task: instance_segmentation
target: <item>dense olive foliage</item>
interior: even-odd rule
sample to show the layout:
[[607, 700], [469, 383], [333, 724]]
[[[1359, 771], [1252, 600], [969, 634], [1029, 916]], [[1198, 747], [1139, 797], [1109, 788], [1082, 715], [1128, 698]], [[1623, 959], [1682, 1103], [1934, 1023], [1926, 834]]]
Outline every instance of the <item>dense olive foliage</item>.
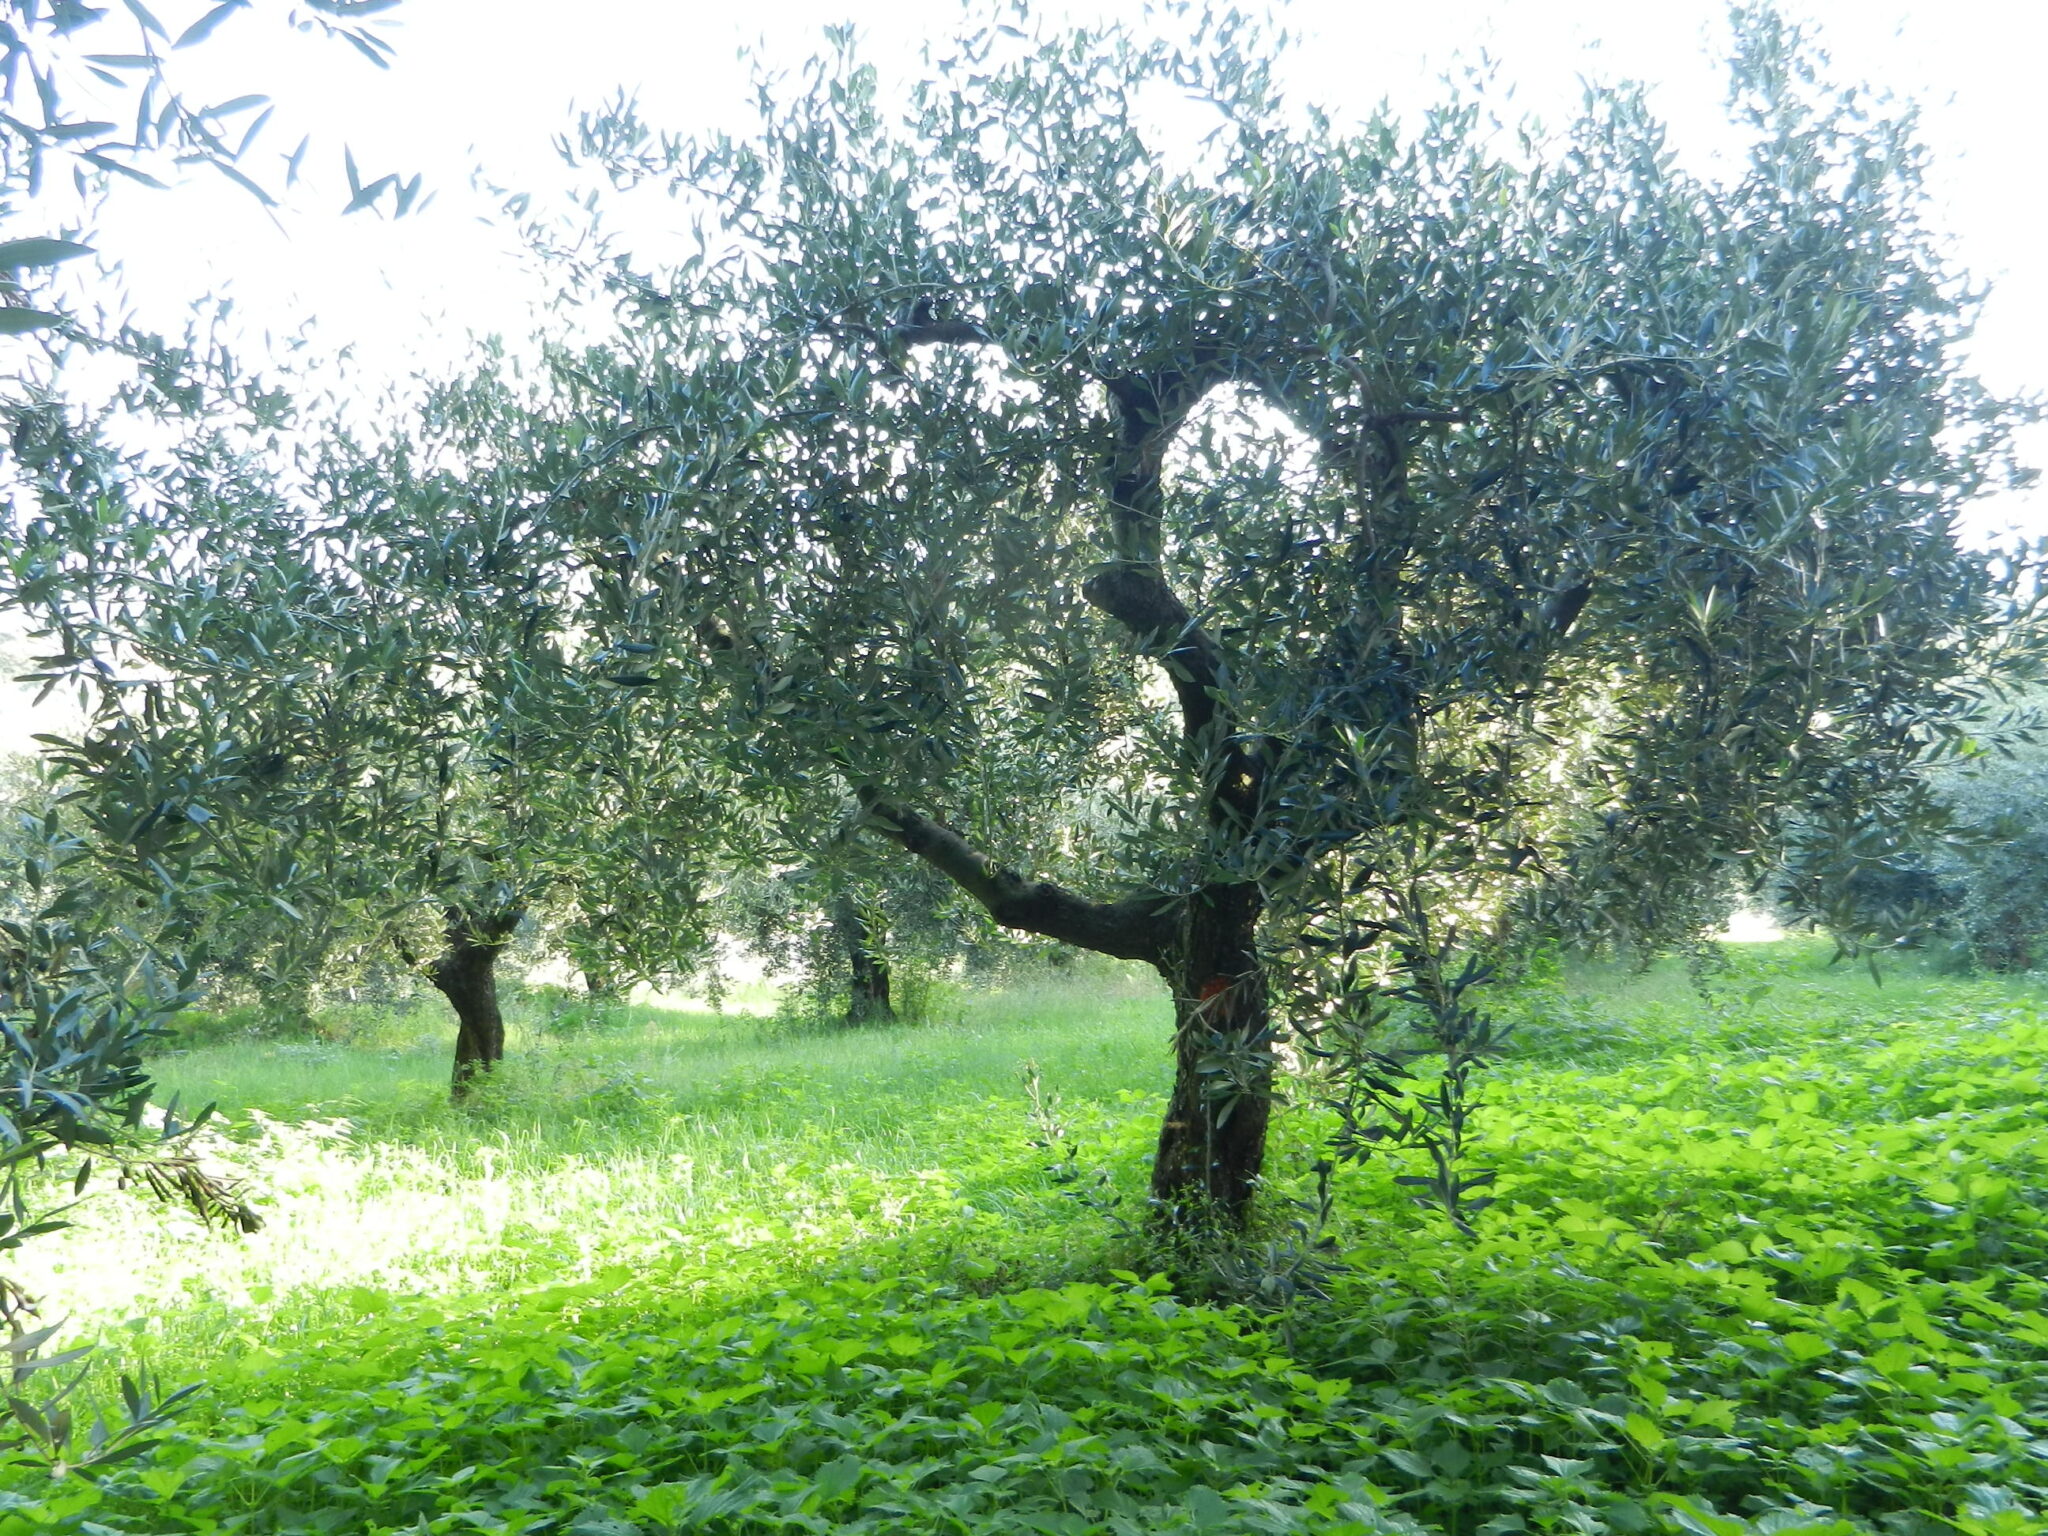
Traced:
[[[63, 398], [68, 366], [90, 353], [132, 375], [120, 394], [143, 415], [204, 405], [199, 395], [168, 403], [152, 391], [171, 376], [162, 344], [101, 312], [84, 319], [74, 284], [65, 298], [51, 270], [93, 253], [76, 227], [114, 180], [164, 188], [160, 175], [200, 165], [226, 176], [267, 205], [275, 201], [265, 183], [294, 178], [305, 144], [276, 173], [244, 169], [272, 114], [266, 97], [248, 94], [208, 102], [189, 97], [171, 53], [200, 44], [244, 5], [215, 4], [187, 17], [174, 35], [145, 4], [97, 8], [70, 0], [10, 0], [0, 13], [0, 359], [0, 493], [8, 497], [10, 534], [51, 494], [91, 497], [73, 454], [52, 444], [74, 440]], [[175, 888], [206, 904], [183, 857], [156, 860], [144, 896], [107, 872], [92, 822], [60, 812], [55, 789], [17, 797], [10, 783], [0, 805], [10, 824], [0, 834], [0, 1161], [0, 1253], [65, 1225], [37, 1171], [49, 1155], [88, 1149], [130, 1181], [191, 1208], [202, 1218], [252, 1230], [261, 1223], [236, 1192], [190, 1159], [175, 1108], [145, 1121], [151, 1087], [143, 1056], [167, 1018], [189, 999], [203, 959], [188, 917], [155, 899]], [[123, 1379], [124, 1413], [88, 1422], [74, 1415], [63, 1385], [22, 1397], [85, 1352], [49, 1348], [58, 1323], [35, 1324], [36, 1298], [0, 1277], [0, 1320], [7, 1326], [7, 1385], [0, 1438], [10, 1452], [30, 1443], [57, 1466], [105, 1466], [147, 1450], [146, 1434], [183, 1392], [160, 1401], [147, 1375]], [[389, 50], [370, 19], [396, 0], [301, 0], [283, 20], [339, 39], [381, 66]], [[421, 189], [390, 175], [359, 191], [363, 207], [388, 195], [403, 214]], [[18, 543], [6, 541], [3, 610], [29, 571]], [[75, 1169], [74, 1195], [88, 1187], [94, 1158]], [[246, 890], [225, 903], [249, 911]]]
[[[1157, 967], [1176, 1003], [1177, 1090], [1162, 1127], [1153, 1191], [1165, 1207], [1215, 1206], [1241, 1220], [1260, 1169], [1276, 1041], [1292, 1032], [1342, 1066], [1350, 1153], [1419, 1138], [1438, 1154], [1433, 1188], [1454, 1209], [1476, 1185], [1456, 1169], [1472, 1070], [1492, 1048], [1470, 952], [1507, 910], [1547, 930], [1661, 943], [1696, 935], [1724, 884], [1762, 871], [1792, 824], [1808, 889], [1830, 901], [1861, 842], [1923, 809], [1919, 771], [2001, 666], [2027, 665], [2027, 575], [1957, 544], [1957, 510], [2004, 475], [2012, 409], [1977, 388], [1955, 358], [1971, 309], [1921, 220], [1911, 119], [1818, 83], [1815, 58], [1773, 13], [1740, 15], [1732, 100], [1750, 157], [1720, 178], [1685, 169], [1636, 91], [1589, 91], [1583, 116], [1552, 136], [1499, 131], [1483, 97], [1458, 97], [1410, 126], [1382, 114], [1355, 128], [1279, 99], [1262, 34], [1232, 14], [1196, 17], [1178, 44], [1122, 32], [1034, 33], [1024, 13], [942, 50], [901, 111], [847, 48], [764, 93], [754, 133], [699, 142], [660, 137], [625, 107], [585, 122], [583, 151], [620, 184], [666, 184], [694, 222], [694, 250], [618, 254], [566, 278], [619, 303], [619, 335], [564, 370], [564, 410], [616, 492], [573, 507], [593, 571], [587, 622], [724, 711], [715, 734], [730, 773], [766, 802], [831, 785], [866, 808], [866, 830], [954, 881], [1001, 924]], [[1117, 837], [1075, 880], [1050, 880], [1037, 804], [1075, 783], [1114, 807]], [[1162, 91], [1201, 102], [1214, 132], [1183, 154], [1146, 123], [1146, 99]], [[1419, 1013], [1445, 1065], [1423, 1073], [1386, 1045], [1389, 1010]]]
[[1967, 960], [2001, 971], [2024, 971], [2048, 966], [2048, 821], [2044, 821], [2044, 804], [2048, 804], [2048, 762], [2038, 741], [2019, 741], [1943, 775], [1939, 789], [1955, 820], [1953, 835], [1944, 842], [1915, 851], [1912, 869], [1929, 888], [1922, 893], [1935, 932], [1962, 944]]

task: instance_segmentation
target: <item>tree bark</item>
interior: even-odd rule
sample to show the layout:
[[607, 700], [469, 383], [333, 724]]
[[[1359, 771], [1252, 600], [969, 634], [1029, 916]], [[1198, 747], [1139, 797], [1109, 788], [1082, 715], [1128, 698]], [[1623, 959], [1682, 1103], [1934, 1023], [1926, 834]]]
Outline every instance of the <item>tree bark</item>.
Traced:
[[524, 914], [515, 910], [476, 914], [450, 907], [445, 914], [445, 948], [426, 969], [427, 978], [452, 1006], [458, 1021], [451, 1085], [451, 1098], [464, 1099], [478, 1076], [491, 1070], [504, 1054], [504, 1023], [498, 998], [495, 968], [500, 953]]
[[853, 896], [843, 894], [835, 902], [831, 921], [836, 934], [845, 948], [850, 972], [850, 994], [846, 1020], [851, 1025], [895, 1020], [891, 994], [892, 977], [887, 958], [877, 947], [876, 938]]
[[1273, 1035], [1267, 986], [1257, 951], [1256, 931], [1264, 900], [1255, 884], [1209, 886], [1189, 900], [1184, 941], [1158, 964], [1173, 993], [1175, 1008], [1175, 1081], [1153, 1163], [1152, 1192], [1167, 1219], [1178, 1226], [1217, 1221], [1236, 1229], [1245, 1225], [1262, 1166], [1272, 1098]]

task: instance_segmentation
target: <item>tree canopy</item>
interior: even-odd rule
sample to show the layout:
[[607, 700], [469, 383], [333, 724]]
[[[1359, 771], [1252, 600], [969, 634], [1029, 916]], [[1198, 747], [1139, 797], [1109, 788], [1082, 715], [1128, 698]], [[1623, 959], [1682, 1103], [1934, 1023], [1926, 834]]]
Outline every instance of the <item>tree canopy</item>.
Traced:
[[[1006, 925], [1157, 966], [1175, 995], [1179, 1076], [1160, 1142], [1154, 1194], [1241, 1212], [1259, 1173], [1277, 1037], [1290, 1028], [1349, 1067], [1362, 1151], [1392, 1135], [1455, 1143], [1463, 1075], [1487, 1034], [1468, 997], [1479, 925], [1511, 895], [1568, 900], [1577, 922], [1666, 934], [1700, 913], [1699, 885], [1765, 860], [1788, 816], [1826, 805], [1838, 824], [1891, 813], [1998, 665], [2025, 662], [2012, 628], [2030, 579], [1958, 544], [1957, 510], [2004, 475], [2014, 412], [1960, 369], [1971, 304], [1921, 220], [1911, 119], [1820, 83], [1816, 59], [1772, 12], [1740, 14], [1731, 99], [1749, 159], [1721, 177], [1684, 168], [1636, 90], [1597, 90], [1560, 134], [1500, 129], [1481, 94], [1459, 94], [1409, 128], [1384, 111], [1355, 129], [1278, 97], [1263, 35], [1235, 14], [1201, 17], [1183, 43], [996, 24], [939, 56], [899, 114], [847, 48], [764, 98], [755, 134], [700, 142], [657, 136], [626, 109], [585, 121], [583, 148], [621, 183], [664, 181], [696, 216], [694, 250], [603, 270], [621, 308], [591, 436], [642, 467], [649, 494], [605, 506], [586, 537], [632, 555], [599, 600], [667, 663], [723, 691], [729, 759], [766, 785], [829, 776], [860, 799], [869, 832], [944, 873]], [[1120, 855], [1081, 887], [1038, 880], [1015, 782], [1036, 761], [1081, 762], [1123, 817]], [[1143, 126], [1149, 91], [1203, 102], [1214, 131], [1179, 165]], [[1390, 1001], [1419, 1012], [1449, 1064], [1424, 1084], [1378, 1045]]]
[[[639, 816], [671, 794], [691, 824], [790, 826], [857, 805], [862, 834], [949, 881], [1003, 926], [1156, 967], [1174, 999], [1176, 1076], [1153, 1171], [1161, 1211], [1242, 1221], [1259, 1180], [1283, 1037], [1322, 1057], [1346, 1156], [1416, 1142], [1432, 1155], [1425, 1193], [1464, 1221], [1486, 1179], [1458, 1167], [1472, 1073], [1496, 1044], [1476, 990], [1515, 927], [1681, 939], [1712, 913], [1705, 892], [1764, 870], [1790, 827], [1819, 862], [1921, 805], [1921, 771], [2000, 676], [2034, 667], [2033, 569], [1961, 545], [1959, 509], [2013, 473], [2006, 437], [2022, 412], [1978, 387], [1957, 359], [1974, 304], [1922, 222], [1911, 119], [1822, 84], [1819, 61], [1771, 11], [1739, 12], [1731, 102], [1749, 157], [1721, 175], [1683, 166], [1637, 90], [1597, 89], [1560, 133], [1503, 128], [1478, 85], [1407, 126], [1385, 110], [1354, 127], [1279, 97], [1266, 35], [1234, 13], [1194, 15], [1177, 43], [1117, 30], [1035, 31], [1022, 10], [945, 50], [899, 110], [846, 40], [794, 82], [764, 85], [757, 131], [699, 142], [657, 135], [626, 105], [584, 121], [579, 147], [618, 184], [665, 183], [691, 220], [689, 250], [563, 270], [568, 287], [617, 311], [597, 343], [550, 352], [534, 398], [493, 403], [487, 380], [435, 394], [417, 431], [325, 450], [299, 503], [213, 461], [148, 511], [67, 470], [19, 526], [18, 589], [111, 710], [70, 760], [100, 787], [146, 763], [119, 846], [174, 836], [237, 849], [222, 880], [273, 896], [304, 850], [446, 910], [445, 960], [496, 948], [540, 884], [568, 877], [690, 891], [689, 859], [662, 868]], [[1199, 101], [1214, 127], [1191, 154], [1146, 127], [1159, 92]], [[231, 816], [156, 779], [203, 764]], [[1077, 859], [1070, 809], [1085, 800], [1107, 819]]]
[[211, 941], [257, 942], [262, 967], [285, 979], [315, 972], [341, 942], [391, 942], [456, 1008], [456, 1086], [500, 1058], [504, 1043], [493, 978], [497, 955], [543, 899], [580, 905], [572, 947], [622, 980], [689, 970], [707, 942], [703, 897], [709, 848], [737, 840], [737, 823], [710, 835], [720, 811], [708, 762], [640, 752], [643, 738], [688, 736], [688, 695], [637, 688], [632, 654], [589, 642], [574, 595], [580, 566], [545, 512], [576, 465], [562, 462], [552, 423], [533, 417], [506, 374], [489, 367], [434, 391], [406, 427], [366, 442], [328, 421], [288, 449], [268, 420], [207, 419], [166, 479], [73, 439], [61, 415], [48, 424], [72, 449], [38, 482], [39, 516], [26, 525], [17, 597], [60, 645], [43, 676], [82, 683], [91, 711], [77, 739], [50, 738], [53, 760], [72, 775], [70, 803], [109, 874]]

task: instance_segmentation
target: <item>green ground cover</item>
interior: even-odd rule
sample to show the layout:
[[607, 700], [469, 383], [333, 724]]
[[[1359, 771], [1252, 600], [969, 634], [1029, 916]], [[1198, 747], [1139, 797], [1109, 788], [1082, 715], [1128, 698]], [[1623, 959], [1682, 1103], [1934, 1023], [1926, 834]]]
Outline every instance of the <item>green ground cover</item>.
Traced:
[[[209, 1384], [154, 1455], [92, 1480], [11, 1473], [0, 1493], [0, 1536], [49, 1531], [433, 1533], [920, 1532], [1863, 1532], [2013, 1536], [2048, 1530], [2048, 1133], [2041, 1125], [2048, 1022], [2033, 987], [1894, 970], [1880, 990], [1807, 944], [1745, 948], [1703, 997], [1676, 966], [1643, 977], [1591, 968], [1504, 1000], [1520, 1023], [1514, 1058], [1493, 1076], [1483, 1149], [1502, 1196], [1471, 1241], [1409, 1204], [1390, 1164], [1339, 1171], [1334, 1225], [1293, 1227], [1324, 1123], [1308, 1101], [1286, 1115], [1268, 1234], [1220, 1274], [1183, 1252], [1176, 1287], [1132, 1227], [1164, 1079], [1165, 1009], [1139, 976], [957, 998], [934, 1025], [825, 1037], [775, 1033], [758, 1016], [642, 1013], [603, 1031], [522, 1030], [516, 1066], [475, 1110], [441, 1103], [442, 1031], [431, 1015], [374, 1021], [341, 1043], [217, 1042], [166, 1059], [164, 1083], [232, 1113], [212, 1152], [258, 1180], [271, 1225], [239, 1243], [127, 1220], [113, 1198], [88, 1205], [31, 1277], [107, 1340], [106, 1364], [145, 1355], [167, 1380]], [[1026, 1114], [1025, 1062], [1059, 1103]], [[1344, 1261], [1310, 1296], [1324, 1234]]]

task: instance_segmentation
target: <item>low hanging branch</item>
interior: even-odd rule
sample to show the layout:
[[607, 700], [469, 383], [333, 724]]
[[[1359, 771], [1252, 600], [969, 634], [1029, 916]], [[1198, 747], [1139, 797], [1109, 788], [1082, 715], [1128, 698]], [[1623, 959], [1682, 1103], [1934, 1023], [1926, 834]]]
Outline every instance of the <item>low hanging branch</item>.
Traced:
[[868, 826], [941, 872], [982, 905], [999, 924], [1116, 957], [1159, 965], [1178, 933], [1178, 917], [1153, 894], [1111, 903], [1094, 902], [1047, 881], [1032, 881], [993, 862], [950, 828], [891, 801], [871, 785], [856, 791]]

